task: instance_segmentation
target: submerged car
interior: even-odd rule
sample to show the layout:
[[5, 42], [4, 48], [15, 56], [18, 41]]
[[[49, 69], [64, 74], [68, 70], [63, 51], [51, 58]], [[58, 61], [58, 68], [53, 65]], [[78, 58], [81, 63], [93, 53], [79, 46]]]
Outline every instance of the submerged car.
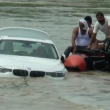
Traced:
[[29, 28], [19, 27], [7, 27], [5, 28], [1, 28], [0, 31], [0, 77], [42, 77], [47, 76], [54, 79], [63, 79], [67, 76], [66, 75], [68, 72], [62, 63], [61, 63], [58, 51], [54, 43], [50, 39], [50, 35], [47, 33], [41, 30]]

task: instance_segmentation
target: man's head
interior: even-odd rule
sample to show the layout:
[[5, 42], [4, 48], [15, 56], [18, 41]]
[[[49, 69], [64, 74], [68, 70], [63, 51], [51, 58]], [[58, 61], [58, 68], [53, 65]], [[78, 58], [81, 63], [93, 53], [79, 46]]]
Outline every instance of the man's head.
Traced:
[[101, 12], [97, 12], [96, 17], [98, 22], [99, 22], [102, 26], [105, 22], [104, 14]]
[[84, 18], [87, 22], [89, 27], [91, 27], [92, 21], [92, 20], [91, 16], [87, 16]]
[[87, 20], [82, 19], [80, 20], [79, 21], [79, 26], [81, 30], [87, 30], [88, 29], [88, 25], [86, 21]]

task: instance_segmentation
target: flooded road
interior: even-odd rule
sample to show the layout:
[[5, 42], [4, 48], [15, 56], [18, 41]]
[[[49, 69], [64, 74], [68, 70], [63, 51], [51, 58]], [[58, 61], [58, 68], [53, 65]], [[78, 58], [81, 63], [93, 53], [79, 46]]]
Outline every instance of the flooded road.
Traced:
[[[6, 88], [1, 88], [1, 92], [0, 96], [3, 100], [2, 104], [0, 108], [6, 109], [9, 107], [10, 110], [12, 109], [19, 110], [20, 105], [21, 106], [20, 110], [22, 110], [22, 106], [25, 110], [27, 105], [27, 110], [32, 109], [39, 108], [37, 109], [46, 110], [58, 110], [74, 110], [72, 109], [76, 110], [80, 109], [83, 110], [98, 110], [98, 108], [100, 108], [104, 110], [109, 110], [110, 106], [110, 86], [109, 88], [110, 82], [110, 78], [109, 73], [93, 72], [76, 73], [72, 72], [74, 73], [69, 73], [66, 80], [62, 81], [54, 81], [44, 78], [44, 80], [34, 79], [29, 79], [29, 82], [30, 86], [25, 88], [25, 87], [17, 91], [17, 90]], [[0, 0], [0, 28], [3, 27], [7, 27], [14, 26], [34, 28], [43, 30], [47, 32], [51, 35], [51, 39], [55, 44], [57, 47], [60, 54], [62, 54], [66, 47], [70, 45], [71, 45], [71, 36], [73, 28], [77, 26], [78, 24], [78, 20], [85, 17], [85, 16], [89, 15], [91, 16], [93, 20], [93, 25], [96, 21], [95, 14], [97, 11], [101, 11], [105, 13], [105, 15], [110, 15], [110, 11], [109, 9], [110, 5], [110, 1], [108, 0], [99, 1], [99, 0], [64, 0], [18, 0], [20, 1], [12, 0]], [[2, 81], [1, 86], [8, 83], [10, 79], [5, 79], [5, 83], [3, 78], [0, 80]], [[104, 35], [100, 32], [98, 35], [99, 40], [100, 39], [104, 39]], [[32, 100], [36, 101], [31, 105], [33, 106], [29, 106], [29, 102], [34, 101]], [[35, 105], [37, 104], [37, 100], [43, 101], [38, 103], [37, 108]], [[11, 105], [15, 100], [15, 106], [11, 106]], [[24, 101], [26, 97], [26, 103], [23, 103], [23, 99]], [[14, 99], [9, 96], [15, 97]], [[91, 107], [90, 109], [85, 107]], [[6, 107], [5, 103], [8, 104]], [[52, 107], [52, 106], [56, 108], [54, 109]], [[39, 107], [42, 106], [42, 109]], [[22, 97], [20, 100], [20, 96]], [[73, 106], [74, 104], [75, 108]], [[75, 105], [80, 105], [78, 106]]]

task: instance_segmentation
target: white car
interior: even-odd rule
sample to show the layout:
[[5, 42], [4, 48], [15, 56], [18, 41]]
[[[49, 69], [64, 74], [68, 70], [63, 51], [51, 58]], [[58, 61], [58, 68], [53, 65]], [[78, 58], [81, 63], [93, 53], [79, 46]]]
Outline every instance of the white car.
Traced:
[[67, 76], [66, 75], [68, 72], [62, 63], [61, 63], [58, 51], [56, 47], [53, 42], [49, 39], [50, 35], [47, 33], [43, 31], [35, 29], [30, 28], [16, 27], [7, 27], [5, 28], [1, 28], [0, 31], [0, 77], [42, 77], [47, 76], [54, 79], [63, 79]]

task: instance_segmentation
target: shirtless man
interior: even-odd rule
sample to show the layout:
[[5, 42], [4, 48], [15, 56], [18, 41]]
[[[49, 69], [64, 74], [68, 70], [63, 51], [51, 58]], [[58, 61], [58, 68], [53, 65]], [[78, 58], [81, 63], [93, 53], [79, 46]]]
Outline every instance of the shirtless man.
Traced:
[[87, 21], [88, 25], [89, 28], [92, 29], [93, 29], [92, 23], [92, 19], [91, 16], [86, 16], [84, 19]]

